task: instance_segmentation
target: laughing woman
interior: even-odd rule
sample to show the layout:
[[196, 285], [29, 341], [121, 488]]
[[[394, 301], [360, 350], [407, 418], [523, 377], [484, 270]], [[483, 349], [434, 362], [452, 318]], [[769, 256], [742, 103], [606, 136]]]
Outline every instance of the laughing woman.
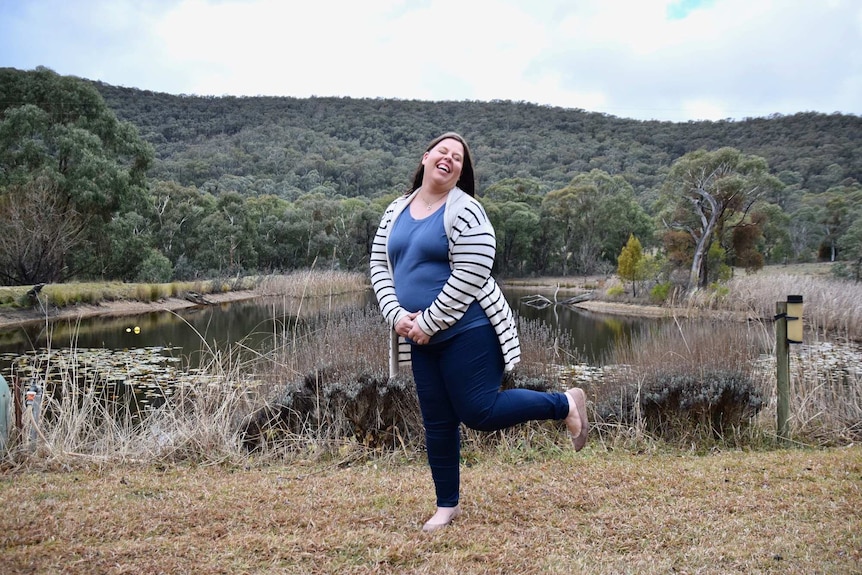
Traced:
[[481, 431], [499, 430], [532, 420], [564, 420], [576, 450], [584, 448], [588, 432], [585, 393], [577, 387], [560, 394], [521, 389], [500, 390], [505, 372], [511, 371], [520, 360], [520, 345], [513, 313], [491, 273], [496, 249], [495, 233], [481, 204], [474, 198], [475, 186], [472, 159], [467, 144], [459, 134], [448, 132], [433, 140], [423, 154], [410, 190], [387, 207], [373, 242], [370, 263], [370, 278], [382, 313], [391, 328], [390, 375], [394, 376], [402, 365], [411, 364], [424, 426], [428, 460], [435, 488], [437, 511], [424, 525], [423, 531], [433, 531], [449, 524], [460, 515], [460, 423]]

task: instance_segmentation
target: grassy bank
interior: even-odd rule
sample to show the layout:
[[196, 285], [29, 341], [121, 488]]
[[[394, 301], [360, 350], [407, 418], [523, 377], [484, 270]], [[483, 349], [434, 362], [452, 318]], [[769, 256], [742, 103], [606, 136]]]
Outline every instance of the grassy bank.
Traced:
[[349, 573], [641, 574], [691, 573], [710, 574], [858, 574], [862, 565], [862, 446], [819, 450], [779, 450], [766, 453], [722, 452], [698, 457], [676, 452], [611, 452], [591, 446], [577, 456], [563, 445], [539, 452], [509, 447], [479, 454], [462, 472], [464, 515], [448, 529], [427, 536], [418, 530], [433, 510], [433, 493], [427, 468], [418, 456], [257, 465], [252, 459], [246, 467], [148, 465], [6, 476], [0, 480], [0, 543], [5, 574], [293, 573], [298, 574]]
[[44, 309], [59, 308], [81, 304], [94, 304], [117, 301], [153, 302], [173, 297], [185, 297], [191, 294], [204, 296], [237, 291], [254, 291], [262, 295], [283, 295], [293, 297], [315, 297], [362, 289], [368, 283], [364, 274], [349, 272], [301, 270], [284, 275], [252, 276], [232, 278], [148, 284], [144, 283], [100, 282], [76, 282], [42, 285], [34, 292], [34, 286], [0, 286], [0, 309], [16, 310], [34, 308]]

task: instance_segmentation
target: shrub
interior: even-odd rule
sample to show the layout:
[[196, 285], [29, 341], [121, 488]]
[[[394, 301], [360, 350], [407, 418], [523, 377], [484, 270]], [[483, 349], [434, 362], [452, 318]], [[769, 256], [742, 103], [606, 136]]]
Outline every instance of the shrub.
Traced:
[[687, 323], [670, 323], [644, 331], [629, 342], [620, 344], [605, 361], [604, 381], [593, 390], [597, 419], [610, 424], [627, 426], [649, 432], [669, 441], [686, 441], [692, 437], [722, 438], [733, 430], [745, 428], [765, 405], [762, 374], [756, 365], [761, 353], [767, 351], [768, 342], [760, 328], [692, 320]]
[[349, 374], [337, 367], [313, 371], [306, 375], [299, 386], [287, 386], [277, 400], [254, 411], [243, 426], [241, 433], [243, 444], [248, 451], [256, 451], [268, 444], [286, 443], [292, 437], [313, 437], [335, 441], [348, 437], [369, 448], [389, 448], [409, 445], [416, 448], [422, 442], [423, 428], [417, 400], [411, 379], [406, 377], [389, 378], [388, 373], [370, 372]]
[[613, 298], [622, 296], [624, 293], [624, 289], [622, 285], [615, 285], [608, 288], [606, 292], [607, 296]]
[[137, 276], [137, 281], [145, 283], [162, 283], [169, 282], [173, 273], [172, 265], [169, 259], [157, 250], [151, 249], [140, 265]]
[[616, 419], [629, 425], [641, 422], [647, 432], [671, 441], [707, 434], [717, 439], [746, 427], [765, 404], [754, 378], [741, 371], [719, 369], [698, 374], [672, 372], [650, 374], [639, 384], [630, 384], [624, 388], [620, 404], [621, 408], [618, 414], [604, 413], [606, 419]]
[[650, 291], [650, 298], [652, 302], [659, 303], [666, 302], [672, 286], [671, 282], [666, 282], [655, 285]]

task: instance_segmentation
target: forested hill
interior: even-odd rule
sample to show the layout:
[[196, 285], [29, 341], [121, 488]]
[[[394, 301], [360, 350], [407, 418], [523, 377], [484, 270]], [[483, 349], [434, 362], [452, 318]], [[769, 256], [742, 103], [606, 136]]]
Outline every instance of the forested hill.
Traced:
[[862, 116], [808, 113], [733, 121], [677, 123], [633, 120], [580, 110], [505, 101], [431, 102], [383, 99], [256, 97], [204, 97], [166, 94], [93, 83], [119, 118], [133, 123], [156, 150], [156, 161], [148, 176], [155, 180], [172, 180], [213, 192], [231, 190], [246, 195], [272, 194], [291, 200], [311, 191], [332, 195], [371, 197], [405, 188], [426, 143], [440, 132], [451, 130], [463, 133], [472, 147], [480, 191], [498, 180], [515, 177], [536, 179], [544, 193], [567, 185], [575, 175], [597, 169], [626, 178], [647, 210], [673, 161], [696, 149], [712, 150], [729, 146], [767, 159], [770, 170], [785, 183], [785, 194], [820, 193], [835, 185], [862, 180]]

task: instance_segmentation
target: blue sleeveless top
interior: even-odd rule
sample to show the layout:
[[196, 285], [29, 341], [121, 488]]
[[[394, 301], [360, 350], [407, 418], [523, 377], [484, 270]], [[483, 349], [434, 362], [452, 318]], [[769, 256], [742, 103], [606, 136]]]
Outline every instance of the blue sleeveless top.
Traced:
[[[406, 207], [398, 217], [390, 234], [388, 246], [393, 272], [393, 281], [397, 299], [403, 308], [412, 312], [427, 309], [437, 297], [451, 274], [448, 250], [448, 242], [443, 221], [444, 208], [423, 219], [414, 219]], [[463, 317], [449, 328], [438, 332], [431, 339], [429, 343], [444, 341], [465, 330], [490, 323], [488, 316], [475, 300], [469, 306]]]

